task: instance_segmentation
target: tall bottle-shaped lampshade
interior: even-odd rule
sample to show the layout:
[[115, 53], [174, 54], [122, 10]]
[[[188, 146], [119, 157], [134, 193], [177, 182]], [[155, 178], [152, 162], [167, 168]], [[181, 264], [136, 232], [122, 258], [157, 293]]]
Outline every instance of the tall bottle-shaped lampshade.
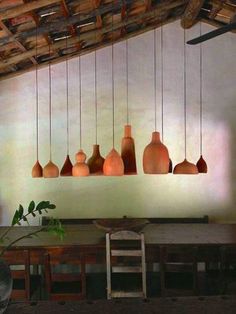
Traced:
[[[93, 145], [93, 152], [91, 157], [89, 158], [87, 163], [90, 171], [90, 175], [103, 175], [103, 167], [104, 161], [105, 159], [101, 156], [100, 151], [100, 149], [98, 143], [98, 135], [97, 128], [98, 130], [97, 123], [98, 117], [97, 112], [98, 114], [97, 105], [97, 52], [95, 48], [94, 57], [94, 78], [95, 104], [95, 138], [96, 144]], [[95, 33], [95, 37], [97, 37], [96, 32]], [[95, 38], [95, 42], [96, 40], [98, 38]]]
[[[66, 122], [67, 126], [66, 130], [67, 138], [66, 137], [67, 145], [67, 155], [64, 163], [62, 168], [60, 172], [60, 176], [72, 176], [72, 170], [73, 166], [70, 159], [69, 154], [69, 69], [68, 58], [66, 55]], [[68, 43], [68, 36], [67, 34], [66, 41], [66, 53], [67, 55]]]
[[[43, 170], [41, 165], [39, 161], [39, 118], [39, 107], [38, 88], [38, 69], [37, 64], [36, 62], [35, 73], [35, 92], [36, 100], [35, 105], [36, 103], [36, 115], [35, 119], [36, 123], [36, 162], [33, 167], [32, 170], [32, 177], [34, 178], [38, 178], [43, 176]], [[38, 30], [36, 27], [36, 46], [35, 44], [36, 53], [35, 55], [37, 59], [38, 52], [37, 54], [38, 36]]]
[[[199, 173], [207, 173], [208, 169], [206, 161], [204, 160], [202, 151], [203, 149], [203, 139], [202, 124], [203, 116], [202, 118], [203, 107], [203, 103], [202, 90], [203, 92], [202, 79], [203, 75], [202, 72], [203, 68], [202, 63], [202, 43], [200, 43], [200, 114], [199, 118], [200, 126], [200, 157], [196, 164], [196, 165], [198, 169]], [[202, 33], [201, 28], [201, 21], [200, 24], [200, 37]]]
[[111, 64], [112, 70], [112, 114], [113, 120], [112, 118], [113, 124], [113, 147], [109, 153], [106, 157], [103, 167], [103, 169], [104, 175], [109, 176], [120, 176], [124, 175], [124, 164], [122, 159], [120, 155], [115, 148], [115, 132], [114, 128], [115, 118], [115, 109], [114, 88], [114, 45], [113, 36], [114, 36], [113, 32], [114, 14], [114, 10], [112, 10], [112, 43], [111, 54], [112, 60]]
[[75, 177], [81, 177], [88, 176], [89, 174], [89, 168], [85, 161], [86, 161], [86, 154], [83, 152], [82, 147], [82, 91], [81, 84], [82, 86], [81, 69], [81, 57], [78, 58], [79, 74], [79, 90], [80, 94], [79, 99], [80, 121], [80, 148], [78, 152], [75, 157], [76, 158], [76, 162], [72, 169], [72, 175]]
[[186, 131], [187, 123], [187, 119], [186, 92], [186, 42], [185, 44], [186, 38], [186, 31], [184, 27], [184, 80], [183, 78], [184, 86], [184, 136], [185, 152], [185, 156], [184, 161], [176, 165], [174, 169], [174, 174], [198, 174], [198, 170], [195, 164], [192, 163], [188, 161], [186, 157], [187, 153], [187, 129]]
[[124, 174], [127, 175], [136, 175], [137, 173], [136, 159], [135, 152], [135, 145], [134, 140], [131, 135], [131, 126], [129, 123], [129, 70], [128, 63], [129, 65], [128, 46], [128, 39], [126, 39], [126, 94], [127, 100], [126, 98], [127, 109], [126, 114], [127, 112], [127, 122], [125, 126], [124, 127], [124, 137], [122, 138], [121, 149], [121, 155], [124, 165]]
[[154, 37], [154, 51], [153, 55], [154, 63], [154, 88], [155, 120], [155, 132], [152, 133], [152, 139], [150, 143], [145, 147], [143, 155], [143, 170], [145, 174], [167, 174], [169, 171], [169, 167], [170, 163], [168, 150], [166, 146], [161, 142], [160, 138], [160, 134], [157, 130], [157, 111], [156, 88], [156, 30], [153, 31]]
[[[43, 169], [43, 177], [46, 178], [54, 178], [59, 176], [59, 170], [57, 166], [57, 165], [52, 162], [52, 97], [51, 70], [51, 61], [49, 60], [49, 103], [49, 130], [50, 148], [50, 157], [49, 161], [45, 167]], [[51, 54], [50, 45], [49, 46], [49, 59]]]

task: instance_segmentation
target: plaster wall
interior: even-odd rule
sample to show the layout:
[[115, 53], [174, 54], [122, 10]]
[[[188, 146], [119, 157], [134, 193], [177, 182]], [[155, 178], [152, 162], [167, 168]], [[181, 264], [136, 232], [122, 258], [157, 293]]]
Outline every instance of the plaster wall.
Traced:
[[[154, 126], [153, 55], [153, 32], [149, 32], [129, 40], [129, 98], [130, 120], [136, 144], [137, 159], [139, 176], [38, 179], [31, 179], [31, 169], [36, 160], [35, 119], [35, 73], [31, 72], [0, 82], [0, 194], [0, 224], [8, 224], [14, 211], [20, 202], [27, 207], [30, 200], [39, 201], [43, 199], [55, 202], [57, 209], [53, 214], [58, 217], [120, 217], [124, 215], [139, 217], [193, 217], [208, 214], [212, 221], [231, 222], [236, 221], [236, 184], [235, 150], [236, 130], [235, 122], [236, 114], [236, 91], [235, 87], [236, 73], [235, 59], [236, 51], [235, 34], [228, 33], [210, 41], [203, 45], [203, 152], [209, 168], [208, 175], [187, 176], [161, 175], [144, 175], [142, 171], [142, 155], [144, 147], [149, 143]], [[173, 165], [184, 159], [183, 73], [183, 31], [177, 22], [164, 26], [164, 142], [168, 146]], [[101, 146], [101, 152], [105, 156], [112, 147], [111, 57], [110, 47], [98, 50], [98, 141]], [[199, 159], [199, 46], [187, 47], [187, 158], [194, 163]], [[52, 123], [52, 145], [53, 161], [61, 167], [66, 155], [66, 105], [65, 62], [52, 66], [52, 104], [53, 108]], [[94, 102], [94, 53], [81, 57], [82, 71], [82, 146], [88, 157], [91, 155], [95, 137]], [[115, 95], [115, 146], [119, 150], [126, 117], [125, 46], [125, 41], [114, 45]], [[70, 133], [69, 148], [72, 161], [79, 147], [79, 97], [77, 67], [79, 61], [75, 58], [69, 61], [69, 127]], [[39, 71], [39, 153], [41, 165], [45, 165], [49, 160], [48, 69], [44, 68]], [[161, 131], [160, 98], [160, 50], [158, 45], [157, 53], [157, 129]], [[200, 29], [198, 25], [187, 32], [188, 39], [197, 36]], [[203, 32], [209, 31], [212, 27], [203, 24]]]

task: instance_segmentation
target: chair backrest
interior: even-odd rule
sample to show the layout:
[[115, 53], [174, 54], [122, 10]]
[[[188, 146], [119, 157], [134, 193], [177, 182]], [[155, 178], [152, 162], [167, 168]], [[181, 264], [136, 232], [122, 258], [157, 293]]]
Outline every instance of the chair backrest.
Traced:
[[[107, 298], [110, 299], [114, 297], [139, 297], [146, 298], [146, 274], [145, 251], [145, 246], [144, 235], [142, 232], [141, 234], [131, 231], [124, 230], [113, 233], [106, 233], [106, 251], [107, 273]], [[112, 288], [112, 273], [140, 273], [142, 277], [142, 290], [136, 291], [114, 291]], [[122, 264], [121, 261], [121, 257], [122, 259]]]
[[[30, 262], [29, 251], [25, 250], [24, 251], [20, 250], [10, 250], [5, 252], [3, 258], [10, 268], [13, 281], [13, 287], [11, 297], [11, 299], [20, 299], [29, 300], [30, 298]], [[17, 282], [17, 281], [21, 281], [20, 284], [22, 281], [21, 287], [18, 287]], [[22, 266], [23, 269], [18, 269], [18, 267], [13, 267], [15, 266]]]
[[[55, 300], [61, 300], [65, 301], [70, 300], [79, 300], [85, 298], [86, 290], [86, 284], [85, 261], [84, 256], [79, 252], [74, 249], [69, 249], [62, 254], [61, 248], [50, 250], [49, 253], [45, 254], [45, 272], [46, 286], [48, 294], [50, 299]], [[57, 292], [53, 292], [53, 285], [57, 283], [64, 283], [80, 282], [81, 287], [80, 291], [76, 292], [75, 291]], [[77, 266], [75, 271], [74, 266]], [[73, 271], [70, 269], [73, 267]], [[65, 267], [62, 268], [63, 264]], [[55, 272], [55, 267], [57, 269]]]

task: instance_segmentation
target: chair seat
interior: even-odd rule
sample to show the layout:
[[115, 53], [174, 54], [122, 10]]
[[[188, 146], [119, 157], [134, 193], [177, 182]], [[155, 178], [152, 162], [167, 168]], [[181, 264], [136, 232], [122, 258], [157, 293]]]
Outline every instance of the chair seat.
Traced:
[[69, 294], [78, 293], [78, 295], [81, 291], [81, 282], [54, 282], [52, 286], [52, 293], [58, 294], [62, 293]]

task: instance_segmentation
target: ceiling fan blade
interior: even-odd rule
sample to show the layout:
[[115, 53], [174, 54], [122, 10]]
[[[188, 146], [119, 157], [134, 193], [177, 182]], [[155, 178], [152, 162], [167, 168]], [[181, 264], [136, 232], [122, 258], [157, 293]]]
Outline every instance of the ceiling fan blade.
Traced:
[[233, 22], [217, 29], [207, 33], [203, 35], [188, 41], [187, 40], [187, 44], [194, 45], [203, 42], [220, 35], [225, 33], [234, 29], [236, 29], [236, 22]]

